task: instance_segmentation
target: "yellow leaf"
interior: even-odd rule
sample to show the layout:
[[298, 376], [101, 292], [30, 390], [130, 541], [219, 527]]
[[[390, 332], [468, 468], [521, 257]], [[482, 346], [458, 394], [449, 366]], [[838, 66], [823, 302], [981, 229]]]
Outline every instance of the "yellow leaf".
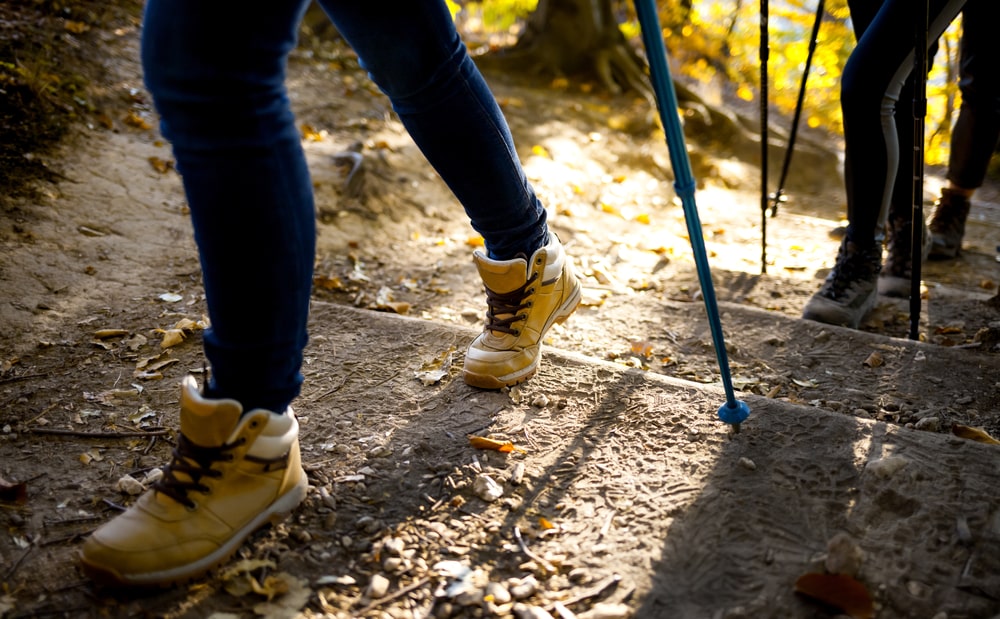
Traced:
[[745, 85], [741, 85], [737, 91], [737, 96], [741, 99], [747, 101], [752, 101], [754, 98], [754, 93], [749, 87]]
[[549, 530], [557, 528], [552, 522], [547, 519], [543, 517], [539, 517], [539, 527], [543, 530]]
[[994, 438], [984, 430], [982, 428], [965, 426], [955, 423], [952, 427], [952, 431], [954, 435], [981, 443], [1000, 445], [1000, 441]]
[[621, 216], [621, 212], [615, 206], [602, 202], [601, 201], [600, 207], [603, 212], [619, 216]]
[[637, 354], [647, 358], [651, 357], [653, 350], [653, 344], [647, 341], [631, 341], [631, 351], [635, 354]]
[[502, 441], [479, 436], [468, 436], [469, 442], [472, 447], [479, 449], [499, 451], [505, 453], [509, 453], [516, 451], [526, 453], [526, 451], [517, 447], [510, 441]]
[[634, 219], [636, 222], [647, 225], [651, 223], [649, 214], [642, 213], [637, 215]]
[[475, 235], [467, 238], [465, 242], [466, 245], [474, 247], [484, 247], [484, 238], [480, 235]]
[[531, 150], [533, 154], [539, 156], [547, 158], [551, 158], [550, 154], [544, 146], [538, 145], [534, 145]]

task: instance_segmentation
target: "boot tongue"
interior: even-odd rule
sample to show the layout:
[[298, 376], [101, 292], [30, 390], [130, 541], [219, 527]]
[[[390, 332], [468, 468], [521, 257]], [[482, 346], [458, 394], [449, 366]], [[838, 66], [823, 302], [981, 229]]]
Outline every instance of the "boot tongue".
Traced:
[[524, 285], [527, 279], [527, 258], [522, 255], [510, 260], [501, 261], [493, 260], [477, 251], [474, 255], [474, 260], [482, 280], [486, 287], [497, 293], [508, 293]]
[[202, 447], [211, 447], [222, 446], [227, 442], [242, 414], [242, 406], [234, 400], [207, 400], [201, 396], [193, 379], [186, 379], [182, 385], [180, 424], [181, 432], [193, 443]]

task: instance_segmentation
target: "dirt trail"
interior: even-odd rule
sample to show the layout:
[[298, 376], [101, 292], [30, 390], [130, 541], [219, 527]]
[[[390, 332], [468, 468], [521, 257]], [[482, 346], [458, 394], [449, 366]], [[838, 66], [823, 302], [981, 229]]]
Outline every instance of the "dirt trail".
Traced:
[[[500, 393], [475, 391], [456, 378], [462, 353], [480, 325], [484, 299], [469, 255], [478, 242], [455, 202], [341, 48], [297, 54], [290, 85], [314, 179], [320, 225], [316, 291], [304, 392], [297, 406], [312, 492], [289, 524], [258, 534], [232, 565], [246, 570], [219, 573], [177, 591], [138, 596], [93, 590], [71, 560], [81, 538], [132, 498], [115, 487], [126, 472], [138, 479], [169, 457], [169, 434], [176, 426], [177, 382], [203, 366], [196, 324], [177, 347], [161, 349], [162, 331], [205, 313], [198, 266], [180, 183], [156, 131], [123, 124], [83, 132], [53, 160], [67, 179], [3, 222], [0, 363], [0, 478], [28, 484], [25, 504], [2, 503], [0, 616], [273, 616], [458, 617], [530, 615], [526, 607], [582, 617], [833, 617], [838, 613], [792, 592], [797, 577], [824, 569], [828, 543], [844, 533], [849, 541], [833, 558], [864, 554], [854, 575], [875, 600], [876, 617], [990, 618], [999, 613], [1000, 508], [995, 497], [1000, 451], [949, 434], [955, 423], [1000, 435], [1000, 360], [989, 337], [999, 327], [1000, 311], [983, 301], [995, 295], [996, 206], [988, 189], [960, 262], [928, 265], [922, 327], [927, 343], [905, 341], [906, 305], [885, 300], [860, 332], [823, 326], [796, 319], [835, 256], [841, 200], [838, 179], [817, 168], [784, 213], [769, 222], [769, 274], [761, 276], [754, 166], [692, 142], [701, 210], [737, 386], [754, 413], [735, 437], [714, 418], [722, 395], [681, 211], [672, 196], [667, 153], [639, 101], [526, 87], [492, 76], [532, 179], [585, 279], [585, 306], [551, 335], [542, 373], [521, 389]], [[114, 61], [119, 92], [140, 88], [133, 41]], [[467, 433], [509, 439], [525, 450], [508, 456], [471, 449]], [[364, 162], [359, 184], [347, 188], [343, 152], [360, 141]], [[483, 473], [501, 483], [505, 497], [487, 503], [476, 490]], [[414, 374], [441, 359], [452, 362], [440, 382], [423, 383]], [[128, 96], [115, 119], [132, 112], [155, 122], [142, 96]]]

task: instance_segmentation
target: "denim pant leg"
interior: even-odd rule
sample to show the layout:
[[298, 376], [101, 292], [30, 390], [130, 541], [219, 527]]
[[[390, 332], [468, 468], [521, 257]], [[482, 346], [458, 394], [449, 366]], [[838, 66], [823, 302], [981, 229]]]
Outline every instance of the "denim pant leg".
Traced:
[[[848, 60], [842, 78], [841, 97], [845, 139], [845, 178], [849, 224], [847, 234], [851, 241], [866, 247], [881, 241], [900, 162], [900, 147], [895, 118], [900, 92], [913, 67], [913, 39], [915, 16], [914, 5], [908, 0], [885, 0]], [[929, 42], [936, 40], [962, 7], [964, 0], [930, 0]]]
[[963, 10], [963, 34], [960, 46], [961, 53], [959, 86], [962, 96], [959, 114], [953, 129], [947, 179], [963, 189], [975, 189], [981, 186], [985, 178], [990, 160], [1000, 139], [1000, 47], [992, 38], [1000, 22], [1000, 3], [996, 0], [969, 0]]
[[401, 0], [382, 2], [320, 0], [321, 5], [358, 55], [362, 65], [387, 97], [412, 138], [464, 207], [474, 229], [482, 235], [491, 258], [508, 259], [519, 253], [529, 255], [547, 242], [546, 214], [525, 176], [507, 124], [494, 97], [458, 35], [443, 0]]
[[315, 249], [315, 218], [311, 184], [284, 86], [286, 54], [292, 49], [305, 2], [297, 0], [253, 3], [191, 0], [148, 0], [144, 19], [142, 58], [146, 82], [160, 115], [163, 134], [171, 141], [188, 200], [201, 262], [211, 327], [204, 335], [204, 349], [213, 369], [206, 395], [239, 400], [247, 410], [258, 407], [281, 412], [299, 392]]

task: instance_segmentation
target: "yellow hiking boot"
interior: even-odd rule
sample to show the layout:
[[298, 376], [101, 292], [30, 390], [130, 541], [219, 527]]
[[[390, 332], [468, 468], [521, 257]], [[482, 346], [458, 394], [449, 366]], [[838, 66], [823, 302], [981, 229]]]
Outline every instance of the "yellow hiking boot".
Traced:
[[517, 384], [533, 376], [537, 369], [541, 354], [541, 340], [552, 324], [564, 321], [577, 307], [581, 298], [581, 285], [557, 237], [551, 233], [548, 245], [536, 251], [529, 260], [518, 258], [502, 261], [492, 260], [479, 251], [474, 252], [474, 261], [485, 285], [488, 307], [485, 329], [471, 344], [465, 356], [464, 379], [467, 384], [485, 389], [496, 389]]
[[116, 585], [163, 586], [195, 578], [229, 558], [252, 532], [269, 522], [274, 523], [284, 519], [305, 498], [308, 484], [300, 459], [297, 421], [290, 408], [284, 415], [258, 409], [242, 415], [242, 406], [234, 400], [210, 400], [202, 397], [193, 378], [189, 376], [182, 382], [180, 433], [171, 464], [164, 468], [164, 476], [129, 509], [97, 529], [85, 542], [81, 554], [82, 569], [97, 582]]

